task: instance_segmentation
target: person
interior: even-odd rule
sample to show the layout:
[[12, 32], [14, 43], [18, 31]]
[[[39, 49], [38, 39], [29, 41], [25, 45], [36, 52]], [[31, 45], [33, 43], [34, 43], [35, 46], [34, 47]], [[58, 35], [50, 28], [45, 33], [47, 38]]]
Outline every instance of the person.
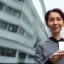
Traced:
[[59, 50], [59, 44], [58, 44], [60, 41], [64, 41], [64, 40], [61, 36], [60, 32], [62, 28], [64, 21], [64, 15], [62, 10], [58, 8], [54, 8], [54, 9], [47, 11], [45, 15], [45, 19], [47, 27], [49, 28], [52, 34], [51, 37], [50, 37], [46, 40], [43, 42], [39, 42], [36, 47], [35, 58], [35, 63], [38, 64], [64, 64], [64, 50]]

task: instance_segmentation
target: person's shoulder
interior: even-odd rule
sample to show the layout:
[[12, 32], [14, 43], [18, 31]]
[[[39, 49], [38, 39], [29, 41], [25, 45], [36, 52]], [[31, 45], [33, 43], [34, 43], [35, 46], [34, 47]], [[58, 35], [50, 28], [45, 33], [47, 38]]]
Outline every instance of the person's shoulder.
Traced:
[[36, 45], [39, 45], [41, 46], [48, 43], [46, 42], [49, 42], [51, 40], [48, 38], [46, 39], [43, 41], [43, 40]]

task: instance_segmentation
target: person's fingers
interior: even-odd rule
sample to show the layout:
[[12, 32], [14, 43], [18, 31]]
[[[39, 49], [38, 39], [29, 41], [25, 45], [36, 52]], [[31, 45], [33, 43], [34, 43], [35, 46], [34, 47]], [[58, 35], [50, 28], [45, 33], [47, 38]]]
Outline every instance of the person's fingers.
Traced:
[[59, 59], [63, 57], [64, 56], [55, 56], [52, 58], [57, 59]]
[[57, 56], [60, 57], [64, 56], [64, 51], [60, 52], [57, 52], [53, 54], [53, 56]]
[[56, 58], [55, 57], [54, 62], [57, 62], [62, 59], [60, 58]]
[[50, 60], [53, 62], [56, 62], [60, 60], [64, 57], [64, 51], [61, 51], [59, 50], [50, 56]]
[[59, 50], [56, 52], [60, 53], [64, 53], [64, 50]]

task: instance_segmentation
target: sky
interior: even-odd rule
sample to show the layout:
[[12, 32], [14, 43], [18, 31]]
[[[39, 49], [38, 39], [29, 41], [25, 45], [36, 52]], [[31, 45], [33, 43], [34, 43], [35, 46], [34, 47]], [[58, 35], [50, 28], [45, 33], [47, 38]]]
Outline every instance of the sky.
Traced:
[[64, 10], [64, 0], [44, 0], [45, 5], [46, 9], [46, 11], [47, 11], [54, 8], [60, 8], [63, 12]]

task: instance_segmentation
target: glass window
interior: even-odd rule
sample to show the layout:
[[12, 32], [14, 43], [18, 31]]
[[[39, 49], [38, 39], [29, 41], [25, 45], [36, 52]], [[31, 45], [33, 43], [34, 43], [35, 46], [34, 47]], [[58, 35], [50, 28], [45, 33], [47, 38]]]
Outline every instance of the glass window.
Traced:
[[25, 32], [24, 36], [30, 38], [31, 40], [32, 36], [27, 32]]
[[16, 51], [17, 50], [7, 49], [6, 57], [7, 56], [15, 57]]
[[21, 1], [24, 2], [24, 0], [18, 0], [20, 3]]
[[0, 10], [3, 10], [4, 5], [1, 1], [0, 4]]
[[2, 47], [0, 47], [1, 51], [1, 55], [3, 56], [6, 56], [6, 49]]
[[5, 29], [7, 28], [8, 23], [4, 22], [5, 21], [0, 20], [0, 28]]
[[20, 11], [9, 6], [0, 2], [0, 10], [4, 9], [4, 12], [11, 14], [17, 17], [20, 17], [21, 15], [21, 11]]
[[16, 50], [11, 49], [2, 47], [0, 47], [0, 55], [2, 56], [6, 56], [15, 57], [16, 53]]
[[24, 2], [24, 0], [13, 0], [19, 2]]
[[21, 11], [14, 9], [13, 13], [12, 14], [17, 17], [20, 17], [21, 15]]
[[26, 55], [25, 53], [19, 52], [19, 58], [24, 59], [25, 59]]
[[11, 14], [11, 13], [13, 9], [7, 5], [3, 6], [5, 7], [5, 10], [4, 11], [10, 14]]
[[28, 37], [28, 33], [26, 31], [24, 35], [26, 37]]
[[29, 59], [30, 58], [34, 59], [35, 57], [36, 56], [29, 55]]
[[12, 32], [17, 32], [18, 28], [18, 26], [16, 25], [10, 24], [8, 30]]
[[20, 33], [22, 35], [24, 35], [25, 31], [23, 28], [20, 28], [19, 34]]

